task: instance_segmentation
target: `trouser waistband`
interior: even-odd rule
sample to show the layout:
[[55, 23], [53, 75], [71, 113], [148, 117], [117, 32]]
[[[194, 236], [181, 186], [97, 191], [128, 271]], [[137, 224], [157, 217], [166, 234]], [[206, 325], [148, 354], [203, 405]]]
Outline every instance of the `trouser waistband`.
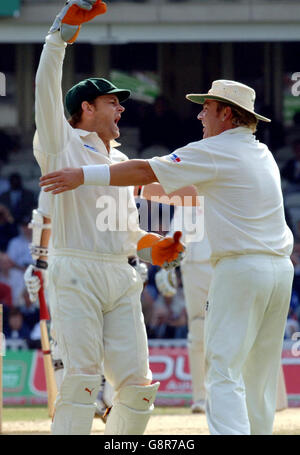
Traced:
[[123, 263], [127, 263], [128, 259], [127, 255], [108, 254], [88, 251], [71, 249], [67, 248], [63, 248], [58, 250], [53, 249], [49, 252], [51, 256], [56, 256], [67, 257], [65, 256], [75, 257], [103, 262], [103, 261], [110, 262]]

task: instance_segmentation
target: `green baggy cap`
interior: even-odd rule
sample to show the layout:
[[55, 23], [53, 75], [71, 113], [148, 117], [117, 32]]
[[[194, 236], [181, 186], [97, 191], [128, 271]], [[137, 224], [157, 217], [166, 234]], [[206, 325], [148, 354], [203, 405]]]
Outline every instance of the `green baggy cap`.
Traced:
[[131, 93], [129, 90], [124, 89], [120, 89], [107, 80], [102, 78], [89, 78], [82, 81], [75, 85], [67, 92], [66, 99], [66, 107], [70, 115], [72, 115], [79, 110], [83, 101], [87, 101], [89, 102], [93, 100], [97, 97], [102, 95], [111, 94], [115, 94], [118, 98], [120, 103], [121, 103], [128, 99]]

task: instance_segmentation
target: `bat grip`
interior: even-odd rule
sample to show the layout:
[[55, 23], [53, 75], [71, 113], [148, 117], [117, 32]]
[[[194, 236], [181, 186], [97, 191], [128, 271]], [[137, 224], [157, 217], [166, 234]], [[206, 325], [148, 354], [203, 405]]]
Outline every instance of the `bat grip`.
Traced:
[[35, 275], [39, 278], [41, 284], [40, 288], [38, 292], [39, 303], [40, 307], [40, 320], [50, 320], [50, 316], [48, 310], [44, 293], [43, 281], [42, 272], [37, 270], [32, 273]]

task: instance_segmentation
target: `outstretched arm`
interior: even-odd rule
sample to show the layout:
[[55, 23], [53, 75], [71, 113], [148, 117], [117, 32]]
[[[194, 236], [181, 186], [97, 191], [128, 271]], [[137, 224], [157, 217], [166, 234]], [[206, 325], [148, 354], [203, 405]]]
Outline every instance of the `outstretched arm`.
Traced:
[[147, 160], [131, 160], [120, 163], [117, 163], [110, 166], [106, 165], [84, 166], [81, 168], [65, 168], [61, 170], [50, 173], [40, 178], [40, 186], [47, 187], [43, 190], [47, 192], [51, 191], [55, 195], [66, 191], [75, 189], [79, 186], [84, 184], [104, 186], [104, 185], [119, 186], [125, 186], [146, 185], [153, 182], [157, 182], [157, 178]]
[[63, 63], [67, 43], [74, 42], [80, 29], [81, 24], [92, 19], [97, 15], [105, 13], [106, 9], [106, 5], [100, 0], [69, 0], [57, 16], [46, 38], [39, 64], [36, 76], [35, 93], [35, 119], [40, 147], [36, 152], [38, 162], [40, 153], [51, 155], [55, 155], [61, 153], [69, 138], [71, 127], [65, 118], [63, 100], [61, 86]]

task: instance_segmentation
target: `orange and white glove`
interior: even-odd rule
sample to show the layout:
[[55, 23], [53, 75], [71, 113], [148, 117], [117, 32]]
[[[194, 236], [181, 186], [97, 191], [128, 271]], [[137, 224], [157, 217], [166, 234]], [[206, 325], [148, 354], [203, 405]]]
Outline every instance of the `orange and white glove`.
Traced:
[[179, 266], [182, 259], [183, 259], [185, 247], [180, 241], [182, 234], [180, 231], [176, 231], [172, 237], [165, 237], [152, 233], [147, 234], [140, 239], [137, 245], [137, 254], [143, 261], [153, 263], [151, 264], [160, 266], [167, 270]]
[[66, 43], [72, 44], [77, 38], [82, 24], [91, 20], [98, 15], [105, 13], [107, 8], [105, 3], [100, 0], [68, 0], [65, 5], [57, 16], [48, 33], [53, 33], [60, 30], [61, 37]]

